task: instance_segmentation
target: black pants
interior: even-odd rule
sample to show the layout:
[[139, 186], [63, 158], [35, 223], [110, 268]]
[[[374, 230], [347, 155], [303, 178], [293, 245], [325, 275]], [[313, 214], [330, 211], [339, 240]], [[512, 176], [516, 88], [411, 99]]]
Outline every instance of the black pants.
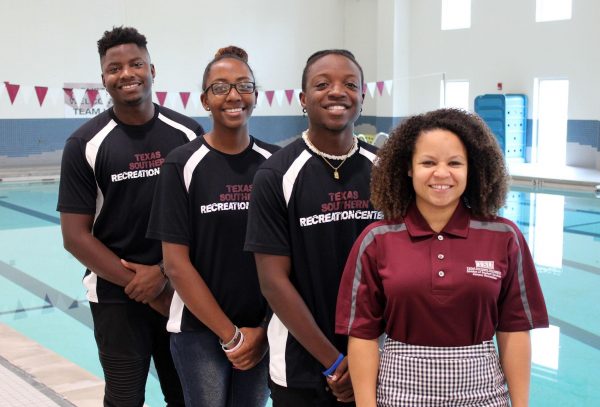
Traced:
[[167, 406], [185, 406], [180, 382], [171, 357], [169, 343], [169, 334], [166, 330], [167, 319], [145, 304], [133, 302], [114, 304], [90, 303], [94, 325], [94, 332], [99, 352], [100, 361], [104, 372], [105, 386], [104, 407], [143, 407], [145, 396], [145, 388], [151, 357], [153, 358], [160, 384]]
[[344, 403], [338, 402], [329, 389], [325, 382], [322, 388], [292, 388], [280, 386], [269, 379], [269, 386], [271, 390], [271, 396], [273, 407], [353, 407], [356, 403]]

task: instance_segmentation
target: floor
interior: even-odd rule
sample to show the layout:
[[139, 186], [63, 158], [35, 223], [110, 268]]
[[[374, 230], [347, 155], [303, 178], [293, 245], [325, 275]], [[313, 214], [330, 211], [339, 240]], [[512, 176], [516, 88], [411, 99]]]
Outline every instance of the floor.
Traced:
[[103, 381], [89, 373], [85, 370], [37, 344], [6, 325], [0, 323], [0, 407], [64, 407], [68, 406], [95, 407], [102, 405], [102, 401], [104, 385]]
[[[5, 325], [0, 324], [0, 407], [37, 406], [71, 406], [94, 407], [102, 404], [103, 382], [85, 370], [44, 348]], [[553, 168], [542, 168], [529, 164], [516, 163], [509, 165], [513, 183], [528, 185], [542, 189], [558, 186], [580, 190], [596, 191], [596, 195], [600, 197], [600, 171], [573, 167]], [[17, 179], [22, 180], [44, 178], [38, 173], [32, 172], [23, 179], [22, 174], [3, 173], [0, 177], [0, 182]], [[52, 172], [47, 178], [56, 179], [58, 172]]]

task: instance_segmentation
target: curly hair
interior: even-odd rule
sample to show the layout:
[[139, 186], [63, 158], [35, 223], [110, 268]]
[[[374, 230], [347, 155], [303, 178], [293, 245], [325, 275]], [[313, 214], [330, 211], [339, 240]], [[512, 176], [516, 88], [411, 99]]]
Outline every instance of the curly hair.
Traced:
[[204, 71], [202, 82], [202, 88], [203, 92], [207, 92], [207, 82], [210, 71], [213, 65], [217, 62], [223, 59], [229, 58], [238, 60], [244, 63], [248, 68], [253, 78], [255, 77], [253, 71], [248, 63], [248, 55], [246, 51], [242, 48], [235, 46], [231, 45], [226, 47], [220, 48], [215, 54], [214, 58], [209, 62]]
[[378, 152], [378, 159], [372, 170], [371, 191], [371, 199], [375, 207], [383, 212], [386, 219], [397, 220], [403, 217], [415, 195], [412, 180], [408, 175], [411, 168], [416, 141], [423, 132], [436, 129], [447, 130], [457, 135], [466, 148], [468, 164], [467, 184], [463, 196], [474, 215], [486, 217], [495, 216], [504, 203], [508, 189], [508, 173], [504, 158], [495, 137], [487, 125], [475, 114], [457, 109], [441, 109], [410, 117], [393, 130], [388, 141]]
[[99, 54], [101, 58], [105, 56], [108, 49], [118, 45], [132, 43], [147, 51], [147, 41], [145, 36], [141, 34], [134, 27], [125, 27], [121, 26], [119, 27], [115, 27], [110, 31], [105, 31], [101, 39], [97, 43]]
[[363, 70], [361, 66], [357, 61], [354, 55], [350, 51], [343, 49], [328, 49], [315, 52], [308, 58], [305, 66], [303, 70], [302, 77], [301, 86], [303, 91], [306, 91], [306, 87], [308, 72], [309, 68], [318, 60], [328, 55], [339, 55], [344, 57], [348, 59], [354, 63], [358, 68], [360, 72], [361, 88], [362, 88], [364, 81], [364, 77]]

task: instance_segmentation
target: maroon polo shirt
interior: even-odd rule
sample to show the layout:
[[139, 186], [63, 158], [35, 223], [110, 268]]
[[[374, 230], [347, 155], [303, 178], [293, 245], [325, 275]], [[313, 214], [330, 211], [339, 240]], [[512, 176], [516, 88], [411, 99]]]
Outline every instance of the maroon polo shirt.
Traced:
[[441, 233], [434, 233], [413, 203], [402, 222], [379, 221], [366, 228], [355, 243], [347, 261], [340, 287], [337, 304], [336, 333], [372, 340], [385, 332], [392, 339], [406, 343], [425, 346], [464, 346], [476, 344], [492, 339], [496, 331], [522, 331], [548, 326], [548, 316], [533, 260], [523, 235], [512, 221], [503, 218], [483, 219], [472, 216], [469, 209], [460, 204]]

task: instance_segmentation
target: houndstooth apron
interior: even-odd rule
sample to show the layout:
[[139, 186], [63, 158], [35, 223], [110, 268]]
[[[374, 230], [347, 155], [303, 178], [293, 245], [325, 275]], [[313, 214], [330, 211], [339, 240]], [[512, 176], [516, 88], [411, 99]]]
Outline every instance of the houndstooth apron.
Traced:
[[410, 345], [387, 338], [381, 354], [377, 391], [377, 407], [463, 406], [492, 407], [507, 407], [509, 398], [499, 360], [493, 341], [488, 341], [477, 345], [458, 347], [435, 347]]

